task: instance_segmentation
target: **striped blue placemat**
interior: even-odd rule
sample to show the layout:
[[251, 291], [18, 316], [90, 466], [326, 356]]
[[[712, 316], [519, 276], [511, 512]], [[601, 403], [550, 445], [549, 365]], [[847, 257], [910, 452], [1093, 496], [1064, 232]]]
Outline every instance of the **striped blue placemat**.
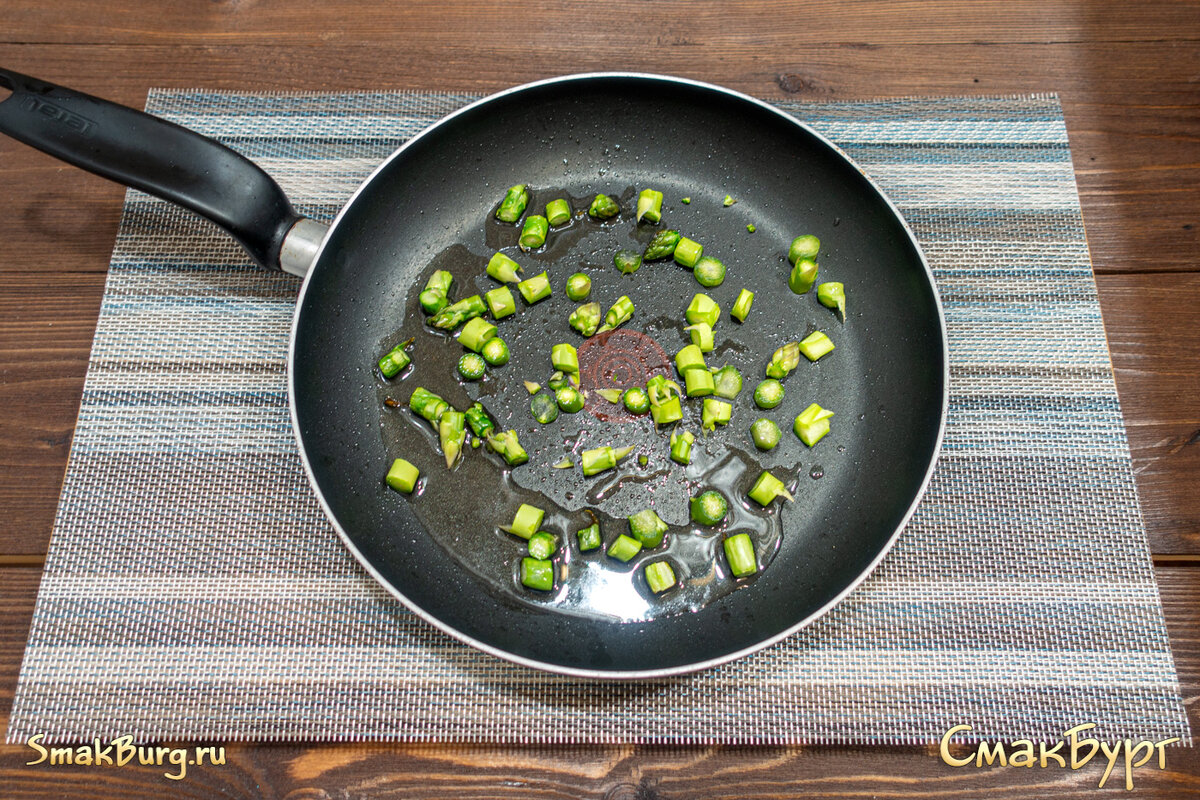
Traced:
[[[17, 742], [39, 732], [59, 742], [132, 734], [139, 740], [449, 740], [532, 742], [915, 743], [935, 741], [951, 726], [965, 722], [980, 738], [1057, 740], [1071, 725], [1094, 721], [1093, 736], [1190, 739], [1140, 516], [1079, 208], [1065, 127], [1056, 97], [906, 99], [784, 106], [843, 147], [880, 183], [910, 221], [935, 271], [949, 326], [952, 393], [943, 455], [928, 494], [890, 555], [868, 581], [820, 622], [758, 655], [693, 676], [642, 683], [601, 684], [528, 671], [461, 646], [409, 614], [366, 576], [336, 538], [308, 490], [290, 430], [284, 372], [296, 281], [252, 269], [237, 247], [206, 223], [137, 192], [130, 192], [111, 265], [69, 465], [7, 737]], [[156, 91], [147, 108], [226, 142], [262, 164], [309, 215], [328, 220], [367, 174], [404, 139], [471, 98], [462, 95], [395, 93], [281, 95]]]

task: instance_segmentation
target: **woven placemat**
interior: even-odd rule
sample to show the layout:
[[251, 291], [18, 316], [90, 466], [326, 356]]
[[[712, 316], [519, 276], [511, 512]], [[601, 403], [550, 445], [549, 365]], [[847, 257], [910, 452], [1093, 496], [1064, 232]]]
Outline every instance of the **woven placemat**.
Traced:
[[[919, 743], [938, 739], [952, 724], [969, 723], [978, 737], [1052, 739], [1080, 722], [1096, 722], [1100, 737], [1190, 738], [1139, 511], [1078, 203], [1065, 127], [1056, 97], [903, 100], [784, 106], [843, 147], [880, 183], [911, 223], [935, 271], [949, 326], [952, 395], [943, 453], [929, 492], [888, 558], [865, 584], [821, 621], [761, 653], [698, 675], [640, 683], [595, 683], [529, 671], [468, 649], [415, 618], [367, 577], [333, 534], [308, 489], [289, 426], [284, 367], [296, 280], [247, 268], [247, 258], [212, 226], [140, 193], [130, 191], [113, 256], [69, 464], [8, 733], [9, 739], [82, 740], [132, 734], [139, 740], [449, 740], [531, 742]], [[148, 109], [224, 141], [262, 164], [310, 216], [329, 220], [361, 180], [404, 139], [470, 99], [466, 96], [401, 93], [281, 95], [157, 91]]]

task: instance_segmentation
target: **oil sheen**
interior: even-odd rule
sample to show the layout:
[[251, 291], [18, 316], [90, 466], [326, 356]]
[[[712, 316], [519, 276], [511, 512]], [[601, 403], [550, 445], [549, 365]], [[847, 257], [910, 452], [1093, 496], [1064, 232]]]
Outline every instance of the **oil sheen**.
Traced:
[[[742, 286], [769, 291], [766, 280], [750, 278], [750, 266], [777, 262], [787, 243], [759, 229], [749, 246], [724, 243], [712, 253], [724, 261], [729, 272], [724, 285], [707, 290], [673, 260], [647, 262], [633, 275], [620, 275], [611, 261], [618, 248], [641, 249], [661, 227], [634, 223], [635, 189], [626, 186], [617, 196], [623, 212], [614, 220], [599, 222], [585, 216], [591, 199], [554, 189], [534, 190], [529, 214], [558, 196], [568, 199], [575, 213], [569, 223], [552, 229], [543, 248], [525, 254], [516, 246], [520, 228], [490, 219], [481, 223], [482, 249], [455, 244], [433, 257], [410, 292], [395, 332], [377, 344], [380, 353], [411, 337], [413, 364], [399, 379], [377, 381], [380, 433], [389, 452], [424, 456], [422, 491], [409, 500], [426, 531], [466, 569], [497, 593], [558, 612], [616, 621], [644, 620], [694, 611], [734, 591], [750, 589], [755, 578], [736, 580], [729, 574], [721, 543], [730, 533], [749, 533], [755, 545], [760, 571], [768, 570], [785, 537], [805, 530], [805, 489], [815, 466], [791, 430], [788, 405], [767, 413], [753, 406], [752, 393], [774, 348], [812, 328], [811, 322], [751, 314], [744, 324], [735, 323], [727, 313]], [[705, 292], [720, 304], [723, 313], [715, 328], [715, 350], [705, 355], [708, 367], [736, 366], [743, 376], [743, 390], [733, 401], [732, 423], [705, 435], [700, 429], [701, 398], [683, 398], [684, 417], [677, 429], [695, 434], [691, 463], [685, 467], [669, 459], [670, 426], [656, 427], [649, 415], [636, 416], [600, 397], [596, 390], [641, 385], [657, 373], [683, 384], [673, 367], [674, 354], [689, 342], [684, 311], [695, 292]], [[547, 270], [552, 287], [552, 297], [530, 306], [517, 296], [518, 313], [495, 323], [512, 354], [508, 365], [490, 368], [480, 382], [461, 381], [454, 367], [464, 350], [451, 335], [427, 327], [416, 297], [434, 270], [447, 269], [456, 279], [451, 301], [498, 287], [485, 273], [486, 262], [497, 249], [518, 261], [526, 278]], [[469, 448], [453, 471], [446, 470], [432, 425], [408, 411], [408, 397], [417, 385], [435, 392], [460, 411], [481, 401], [501, 429], [515, 429], [530, 461], [512, 469], [485, 447]], [[564, 341], [578, 349], [585, 409], [540, 426], [531, 416], [525, 380], [545, 385], [551, 374], [550, 349]], [[543, 528], [557, 537], [555, 589], [546, 593], [522, 587], [516, 574], [527, 543], [501, 530], [522, 502], [546, 509]], [[565, 298], [565, 280], [577, 271], [592, 278], [591, 300], [605, 311], [624, 294], [636, 304], [633, 318], [615, 331], [585, 340], [566, 323], [577, 304]], [[662, 544], [623, 564], [604, 553], [614, 538], [629, 531], [627, 517], [649, 507], [671, 526]], [[725, 494], [731, 511], [721, 525], [709, 528], [689, 522], [688, 500], [710, 488]], [[795, 504], [779, 500], [762, 509], [745, 494], [763, 470], [768, 468], [798, 496]], [[582, 451], [606, 445], [635, 448], [615, 469], [584, 478], [579, 465]], [[749, 425], [761, 415], [773, 418], [786, 433], [777, 449], [757, 452], [749, 437]], [[679, 583], [658, 596], [647, 588], [642, 568], [659, 559], [671, 563]], [[601, 549], [580, 553], [575, 533], [596, 519], [604, 539]], [[674, 227], [701, 210], [675, 204], [670, 219]], [[574, 465], [571, 469], [552, 468], [566, 459]]]

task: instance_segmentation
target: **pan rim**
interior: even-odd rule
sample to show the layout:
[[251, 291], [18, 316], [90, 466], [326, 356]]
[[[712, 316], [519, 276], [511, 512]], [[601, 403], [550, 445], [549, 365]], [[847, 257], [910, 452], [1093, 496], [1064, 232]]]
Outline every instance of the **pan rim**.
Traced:
[[[355, 189], [330, 224], [298, 291], [289, 338], [287, 368], [289, 411], [294, 436], [306, 476], [326, 519], [355, 559], [375, 581], [421, 619], [455, 639], [479, 651], [522, 666], [564, 676], [608, 681], [643, 680], [680, 676], [707, 670], [761, 651], [789, 637], [824, 616], [863, 583], [889, 553], [926, 494], [941, 453], [948, 411], [950, 376], [948, 335], [944, 310], [931, 267], [907, 220], [874, 179], [835, 143], [794, 116], [758, 98], [722, 86], [687, 78], [652, 73], [619, 71], [575, 73], [525, 83], [482, 97], [448, 114], [406, 141], [386, 158]], [[816, 138], [860, 174], [884, 203], [901, 226], [921, 264], [930, 287], [941, 336], [942, 364], [942, 392], [937, 431], [926, 471], [909, 506], [875, 558], [844, 589], [819, 608], [782, 631], [752, 645], [730, 653], [683, 665], [647, 670], [602, 670], [567, 666], [529, 658], [479, 640], [454, 628], [411, 600], [381, 574], [352, 541], [327, 502], [311, 466], [297, 414], [295, 374], [297, 334], [309, 287], [333, 233], [366, 188], [409, 148], [458, 117], [507, 96], [547, 86], [592, 81], [599, 79], [633, 79], [671, 83], [710, 91], [747, 103], [770, 113]]]

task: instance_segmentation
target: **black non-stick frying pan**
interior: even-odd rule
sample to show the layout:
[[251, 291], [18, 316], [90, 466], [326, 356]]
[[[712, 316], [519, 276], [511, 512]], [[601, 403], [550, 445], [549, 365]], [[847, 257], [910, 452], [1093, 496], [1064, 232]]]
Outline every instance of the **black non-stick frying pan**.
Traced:
[[[947, 400], [947, 351], [942, 314], [930, 272], [905, 222], [876, 186], [835, 146], [786, 114], [749, 97], [696, 82], [646, 75], [574, 75], [504, 91], [454, 113], [402, 146], [365, 181], [329, 228], [297, 215], [275, 183], [250, 162], [206, 138], [143, 114], [11, 72], [0, 72], [12, 95], [0, 103], [0, 130], [72, 163], [183, 205], [226, 227], [261, 265], [305, 275], [294, 323], [288, 378], [295, 430], [313, 488], [341, 538], [369, 572], [422, 618], [475, 647], [525, 665], [589, 677], [649, 677], [703, 669], [764, 647], [817, 618], [863, 580], [891, 546], [927, 485], [941, 439]], [[724, 309], [709, 365], [734, 364], [746, 379], [730, 425], [700, 437], [697, 408], [684, 422], [697, 436], [692, 466], [668, 461], [665, 432], [590, 393], [585, 411], [542, 427], [532, 419], [523, 380], [546, 382], [551, 344], [565, 340], [578, 346], [585, 389], [633, 384], [672, 370], [669, 359], [687, 340], [682, 311], [699, 286], [691, 274], [668, 260], [620, 277], [610, 262], [615, 248], [643, 246], [657, 228], [633, 220], [632, 204], [641, 187], [664, 191], [664, 224], [700, 241], [729, 267], [726, 282], [708, 292]], [[463, 348], [424, 326], [416, 295], [435, 268], [453, 272], [459, 298], [494, 287], [483, 266], [497, 248], [514, 255], [529, 275], [549, 270], [553, 297], [498, 323], [514, 357], [478, 384], [458, 381], [452, 369]], [[409, 392], [421, 384], [460, 409], [479, 399], [529, 450], [530, 463], [511, 469], [481, 447], [447, 472], [431, 428], [406, 410]], [[523, 501], [549, 509], [544, 526], [562, 541], [553, 593], [523, 589], [513, 573], [524, 543], [499, 530]], [[672, 527], [665, 544], [625, 565], [598, 553], [579, 553], [572, 532], [599, 516], [607, 543], [622, 530], [627, 513], [653, 506]], [[537, 252], [517, 251], [517, 229], [492, 217], [504, 189], [518, 182], [532, 187], [531, 214], [556, 197], [570, 198], [576, 216]], [[576, 270], [593, 276], [593, 298], [606, 307], [626, 293], [636, 304], [635, 318], [612, 334], [585, 341], [567, 327], [563, 281]], [[838, 347], [818, 363], [803, 362], [787, 380], [785, 404], [767, 413], [749, 398], [774, 348], [820, 328]], [[846, 284], [848, 319], [787, 288], [786, 246], [800, 232], [821, 238], [821, 278]], [[551, 465], [603, 444], [637, 447], [619, 470], [590, 478]], [[751, 579], [733, 580], [720, 553], [721, 537], [738, 529], [753, 533], [763, 570]], [[688, 523], [687, 498], [713, 485], [730, 496], [733, 511], [725, 529], [711, 530]], [[790, 431], [792, 418], [813, 401], [835, 411], [831, 434], [809, 450]], [[763, 468], [786, 480], [797, 500], [761, 509], [744, 494]], [[422, 468], [423, 491], [409, 499], [386, 488], [382, 473], [400, 455]], [[383, 351], [416, 336], [412, 374], [387, 382], [372, 368]], [[665, 557], [681, 579], [676, 589], [656, 597], [645, 587], [640, 567]], [[773, 417], [784, 431], [783, 444], [766, 454], [749, 445], [748, 426], [757, 416]], [[619, 218], [601, 224], [582, 213], [597, 191], [620, 198]], [[727, 312], [742, 286], [757, 293], [746, 323], [733, 323]]]

